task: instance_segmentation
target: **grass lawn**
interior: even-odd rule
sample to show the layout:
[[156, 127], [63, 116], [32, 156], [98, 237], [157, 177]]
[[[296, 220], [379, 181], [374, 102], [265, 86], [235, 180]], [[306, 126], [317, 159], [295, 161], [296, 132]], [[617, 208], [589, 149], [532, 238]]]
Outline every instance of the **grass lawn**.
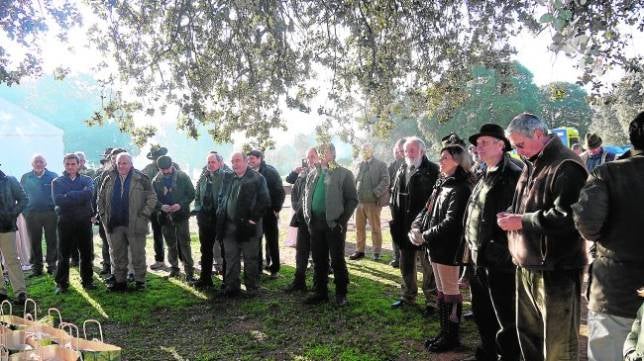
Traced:
[[[83, 320], [94, 317], [102, 322], [106, 341], [123, 347], [125, 360], [453, 360], [472, 354], [477, 342], [476, 329], [472, 321], [463, 321], [462, 337], [464, 346], [455, 353], [444, 354], [439, 357], [424, 352], [423, 340], [438, 331], [437, 317], [423, 318], [419, 309], [393, 310], [389, 305], [398, 297], [400, 276], [399, 271], [387, 265], [391, 257], [389, 250], [378, 263], [368, 258], [358, 261], [348, 261], [350, 277], [349, 304], [343, 308], [337, 308], [333, 302], [319, 306], [303, 306], [304, 294], [286, 294], [281, 290], [293, 279], [294, 249], [283, 246], [280, 278], [272, 280], [262, 276], [260, 295], [256, 298], [222, 299], [211, 293], [199, 292], [180, 280], [168, 279], [166, 271], [149, 272], [147, 277], [148, 287], [145, 291], [122, 294], [109, 293], [96, 273], [97, 290], [87, 292], [82, 289], [77, 269], [72, 269], [70, 291], [62, 296], [54, 294], [55, 283], [51, 275], [28, 280], [28, 290], [39, 306], [39, 318], [50, 307], [59, 307], [64, 319], [81, 325]], [[198, 267], [199, 246], [195, 236], [192, 249], [196, 267]], [[347, 242], [347, 253], [352, 252], [354, 233], [350, 231]], [[95, 237], [96, 255], [95, 266], [99, 266], [100, 240]], [[152, 241], [148, 239], [148, 264], [153, 263]], [[390, 240], [385, 230], [385, 248], [390, 248]], [[330, 295], [333, 301], [333, 286], [331, 282]], [[281, 243], [285, 239], [283, 228]], [[312, 281], [309, 272], [308, 285]], [[423, 304], [421, 295], [418, 303]]]

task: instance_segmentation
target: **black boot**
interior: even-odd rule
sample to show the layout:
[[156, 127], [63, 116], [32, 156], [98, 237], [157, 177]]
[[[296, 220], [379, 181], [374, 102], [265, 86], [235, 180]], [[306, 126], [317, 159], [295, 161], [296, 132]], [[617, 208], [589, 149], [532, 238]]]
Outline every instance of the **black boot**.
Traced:
[[445, 307], [448, 311], [448, 316], [443, 334], [444, 335], [426, 349], [431, 352], [438, 353], [444, 352], [452, 350], [460, 345], [459, 333], [462, 310], [462, 302], [458, 302], [456, 303], [445, 303]]
[[449, 311], [445, 305], [444, 301], [440, 298], [437, 299], [438, 314], [440, 325], [440, 330], [439, 334], [432, 337], [426, 340], [424, 344], [427, 350], [431, 345], [439, 340], [443, 335], [444, 331], [446, 327], [447, 318], [449, 317]]

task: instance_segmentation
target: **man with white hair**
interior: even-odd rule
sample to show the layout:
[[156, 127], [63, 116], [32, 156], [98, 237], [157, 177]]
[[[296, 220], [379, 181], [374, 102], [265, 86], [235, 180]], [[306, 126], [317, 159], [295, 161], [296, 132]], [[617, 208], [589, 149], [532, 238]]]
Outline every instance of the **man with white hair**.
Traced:
[[199, 279], [195, 285], [197, 288], [210, 288], [213, 286], [212, 275], [214, 261], [216, 265], [222, 266], [223, 262], [222, 258], [223, 250], [223, 246], [221, 242], [217, 241], [216, 232], [216, 221], [218, 201], [223, 181], [225, 174], [231, 172], [223, 168], [223, 157], [216, 152], [209, 152], [206, 159], [207, 164], [196, 184], [195, 191], [194, 213], [196, 214], [199, 231], [199, 236], [201, 255], [201, 270]]
[[578, 356], [578, 333], [580, 318], [581, 275], [587, 261], [584, 241], [575, 227], [571, 205], [576, 202], [587, 177], [587, 172], [579, 157], [571, 150], [564, 146], [557, 136], [550, 134], [545, 122], [533, 114], [523, 113], [514, 117], [506, 129], [506, 136], [526, 164], [518, 181], [509, 213], [502, 212], [497, 215], [497, 222], [500, 228], [507, 232], [509, 251], [516, 266], [517, 328], [522, 355], [525, 360], [576, 360]]
[[389, 189], [390, 181], [386, 163], [374, 157], [374, 150], [372, 144], [363, 144], [361, 151], [362, 161], [359, 163], [356, 184], [359, 202], [356, 210], [356, 251], [348, 258], [352, 260], [357, 260], [365, 257], [366, 237], [366, 223], [370, 223], [373, 248], [373, 260], [379, 260], [380, 258], [382, 243], [381, 222], [380, 218], [382, 207], [388, 203], [389, 199]]
[[262, 217], [271, 204], [268, 188], [264, 176], [249, 168], [247, 159], [242, 152], [234, 152], [231, 156], [231, 162], [233, 173], [226, 173], [222, 184], [222, 188], [217, 209], [217, 238], [224, 241], [224, 255], [226, 268], [225, 273], [223, 295], [227, 297], [233, 297], [240, 294], [241, 258], [243, 254], [244, 266], [244, 281], [248, 295], [253, 296], [258, 292], [259, 272], [259, 255], [257, 251], [262, 233]]
[[128, 268], [128, 246], [131, 253], [131, 262], [134, 270], [135, 284], [136, 289], [141, 290], [145, 288], [146, 263], [145, 254], [145, 242], [148, 231], [148, 223], [151, 215], [156, 205], [157, 199], [149, 178], [141, 172], [133, 168], [131, 155], [127, 153], [119, 153], [116, 158], [117, 172], [110, 172], [103, 181], [98, 194], [97, 207], [100, 219], [106, 232], [115, 281], [109, 285], [108, 289], [112, 291], [127, 291], [127, 285], [126, 280]]
[[28, 197], [29, 202], [23, 211], [31, 245], [31, 253], [30, 262], [32, 266], [32, 273], [31, 277], [37, 277], [43, 275], [43, 263], [42, 242], [43, 230], [47, 248], [46, 253], [47, 273], [54, 275], [56, 268], [58, 241], [56, 227], [57, 218], [54, 208], [55, 205], [51, 196], [51, 187], [52, 181], [59, 175], [46, 169], [47, 163], [43, 155], [38, 154], [33, 156], [31, 164], [33, 170], [22, 175], [20, 183]]
[[[425, 156], [426, 149], [424, 142], [419, 137], [408, 137], [403, 146], [405, 159], [404, 163], [398, 169], [393, 179], [391, 206], [392, 219], [390, 225], [393, 242], [398, 245], [400, 252], [400, 261], [399, 266], [402, 278], [402, 287], [400, 299], [392, 304], [392, 308], [398, 308], [415, 305], [417, 293], [417, 259], [419, 259], [422, 267], [423, 281], [422, 289], [426, 299], [425, 314], [429, 315], [434, 313], [434, 307], [430, 304], [431, 294], [435, 286], [431, 264], [425, 255], [424, 250], [410, 242], [408, 235], [413, 221], [425, 205], [427, 200], [431, 194], [439, 174], [439, 167]], [[442, 301], [439, 297], [438, 302]]]

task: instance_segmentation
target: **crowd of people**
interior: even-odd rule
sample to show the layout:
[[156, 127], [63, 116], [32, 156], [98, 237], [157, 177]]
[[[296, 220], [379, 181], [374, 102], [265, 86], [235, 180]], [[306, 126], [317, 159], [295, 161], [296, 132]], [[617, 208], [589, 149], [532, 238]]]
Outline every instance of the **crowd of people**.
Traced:
[[[418, 290], [417, 269], [421, 269], [425, 316], [437, 315], [441, 331], [424, 342], [428, 352], [441, 353], [458, 347], [463, 308], [462, 274], [469, 274], [473, 316], [481, 338], [474, 360], [577, 360], [582, 293], [588, 298], [588, 359], [593, 360], [643, 360], [644, 336], [641, 332], [644, 288], [644, 245], [641, 241], [643, 213], [637, 209], [644, 203], [644, 111], [631, 122], [629, 132], [632, 149], [618, 159], [603, 149], [599, 135], [587, 134], [584, 153], [567, 148], [539, 117], [528, 113], [517, 114], [505, 129], [497, 124], [486, 124], [466, 142], [454, 133], [444, 137], [437, 164], [431, 161], [424, 141], [414, 135], [397, 141], [393, 149], [394, 161], [389, 164], [375, 158], [372, 144], [362, 145], [356, 175], [336, 162], [335, 146], [329, 143], [308, 149], [302, 162], [285, 179], [291, 185], [292, 226], [297, 228], [295, 276], [285, 291], [307, 291], [306, 272], [312, 256], [314, 285], [304, 303], [312, 305], [328, 302], [329, 273], [334, 275], [336, 305], [346, 306], [349, 277], [345, 256], [347, 225], [355, 213], [356, 249], [347, 259], [357, 262], [366, 256], [366, 224], [370, 225], [373, 260], [382, 259], [381, 210], [388, 205], [391, 212], [390, 230], [394, 248], [391, 266], [401, 270], [401, 293], [393, 308], [415, 307]], [[55, 276], [57, 294], [68, 292], [70, 264], [78, 263], [83, 288], [93, 290], [93, 224], [98, 225], [102, 246], [102, 271], [110, 292], [146, 289], [146, 237], [152, 224], [155, 260], [150, 269], [165, 269], [164, 240], [171, 277], [183, 277], [188, 284], [203, 289], [214, 288], [213, 274], [222, 274], [221, 297], [256, 296], [263, 269], [273, 278], [279, 277], [280, 265], [278, 218], [286, 195], [279, 173], [267, 163], [261, 150], [232, 153], [229, 167], [218, 152], [210, 152], [196, 186], [161, 146], [153, 146], [147, 156], [152, 162], [141, 171], [134, 168], [131, 155], [121, 148], [106, 149], [101, 170], [87, 170], [82, 152], [64, 155], [62, 176], [47, 170], [44, 156], [33, 156], [32, 169], [18, 180], [0, 172], [0, 249], [17, 304], [24, 303], [27, 293], [24, 276], [17, 259], [15, 237], [17, 215], [24, 214], [31, 243], [31, 277], [42, 277], [46, 262], [46, 272]], [[200, 274], [195, 278], [189, 226], [190, 216], [196, 216], [200, 243]], [[0, 286], [0, 299], [9, 299], [4, 281]], [[588, 258], [587, 240], [594, 244]], [[47, 247], [43, 262], [42, 237]], [[242, 260], [244, 291], [241, 286]], [[584, 272], [588, 280], [585, 291]]]

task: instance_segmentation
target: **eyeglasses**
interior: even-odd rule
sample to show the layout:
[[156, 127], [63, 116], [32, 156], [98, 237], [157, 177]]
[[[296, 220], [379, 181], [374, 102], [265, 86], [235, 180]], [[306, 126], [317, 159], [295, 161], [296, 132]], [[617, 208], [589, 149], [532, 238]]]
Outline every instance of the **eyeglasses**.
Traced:
[[486, 147], [492, 144], [498, 144], [499, 141], [500, 143], [500, 140], [482, 140], [478, 139], [476, 143], [476, 147]]

